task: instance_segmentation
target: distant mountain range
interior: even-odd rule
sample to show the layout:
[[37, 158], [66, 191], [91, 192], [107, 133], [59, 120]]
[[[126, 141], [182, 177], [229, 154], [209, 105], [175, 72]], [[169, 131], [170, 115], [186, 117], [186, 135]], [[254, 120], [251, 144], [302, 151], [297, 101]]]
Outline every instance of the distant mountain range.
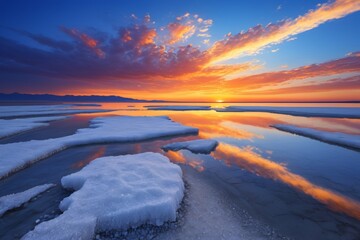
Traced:
[[69, 95], [59, 96], [61, 95], [43, 94], [28, 94], [14, 93], [8, 94], [4, 93], [0, 93], [0, 101], [43, 101], [66, 102], [165, 102], [160, 100], [142, 100], [138, 99], [128, 98], [117, 96], [107, 96], [89, 95], [85, 96]]

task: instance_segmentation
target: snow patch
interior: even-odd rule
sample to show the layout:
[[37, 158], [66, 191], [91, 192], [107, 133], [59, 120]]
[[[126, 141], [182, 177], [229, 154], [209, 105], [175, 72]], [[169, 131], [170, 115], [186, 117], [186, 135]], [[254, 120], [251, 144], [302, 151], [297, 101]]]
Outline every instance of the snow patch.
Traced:
[[291, 115], [295, 116], [316, 117], [342, 118], [360, 118], [360, 108], [352, 107], [276, 107], [258, 106], [260, 107], [254, 106], [227, 106], [229, 107], [215, 109], [216, 111], [221, 112], [267, 112], [271, 113]]
[[172, 163], [162, 154], [148, 152], [134, 155], [115, 156], [98, 158], [78, 172], [64, 177], [61, 181], [64, 188], [76, 191], [59, 203], [63, 214], [52, 220], [37, 225], [34, 230], [26, 234], [22, 239], [92, 239], [96, 232], [114, 229], [124, 229], [130, 227], [135, 227], [146, 223], [160, 225], [167, 221], [175, 221], [176, 213], [184, 194], [184, 184], [182, 178], [182, 172], [180, 167]]
[[5, 177], [12, 173], [21, 169], [39, 160], [47, 157], [55, 153], [67, 148], [81, 145], [92, 144], [139, 141], [162, 137], [189, 134], [197, 134], [199, 129], [188, 127], [172, 121], [167, 116], [153, 117], [143, 117], [121, 116], [115, 117], [102, 117], [91, 120], [89, 128], [80, 129], [73, 135], [63, 137], [44, 140], [34, 140], [23, 142], [12, 143], [0, 145], [0, 179]]
[[352, 135], [343, 133], [335, 132], [330, 132], [322, 131], [310, 128], [306, 128], [295, 126], [283, 124], [276, 124], [271, 126], [279, 130], [299, 135], [311, 138], [329, 143], [347, 147], [358, 149], [360, 149], [360, 136], [358, 135]]
[[0, 198], [0, 217], [6, 212], [12, 209], [19, 207], [41, 193], [49, 189], [50, 188], [55, 186], [55, 184], [43, 184], [45, 185], [41, 185], [34, 187], [22, 192], [8, 195], [1, 197]]
[[164, 110], [181, 111], [186, 111], [203, 110], [211, 110], [211, 107], [209, 106], [147, 106], [145, 107], [149, 110]]
[[196, 140], [182, 142], [178, 142], [167, 144], [161, 148], [165, 151], [170, 151], [168, 150], [174, 151], [178, 151], [184, 149], [188, 150], [194, 153], [208, 154], [215, 150], [218, 144], [219, 143], [215, 140], [211, 139], [200, 139]]
[[16, 119], [6, 120], [0, 119], [0, 138], [2, 138], [10, 136], [15, 134], [33, 129], [38, 127], [47, 126], [49, 125], [48, 122], [52, 121], [65, 119], [69, 117], [65, 116], [57, 116], [55, 117], [46, 117], [26, 118]]
[[[82, 113], [90, 113], [107, 112], [112, 110], [98, 109], [86, 109], [74, 108], [76, 107], [89, 106], [88, 104], [84, 105], [85, 104], [65, 104], [61, 105], [42, 105], [20, 106], [0, 106], [0, 118], [9, 117], [24, 117], [28, 116], [49, 115], [69, 114]], [[95, 105], [90, 105], [93, 106]]]

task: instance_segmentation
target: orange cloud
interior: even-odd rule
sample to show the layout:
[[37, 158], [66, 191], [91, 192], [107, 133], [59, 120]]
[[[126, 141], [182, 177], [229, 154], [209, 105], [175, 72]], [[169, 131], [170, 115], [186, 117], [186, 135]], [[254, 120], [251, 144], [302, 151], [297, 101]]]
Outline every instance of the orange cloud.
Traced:
[[316, 185], [299, 175], [292, 173], [284, 166], [266, 159], [254, 152], [251, 147], [239, 148], [228, 144], [220, 143], [214, 153], [213, 152], [214, 157], [224, 160], [226, 160], [229, 165], [235, 164], [247, 170], [263, 177], [279, 180], [288, 185], [312, 197], [322, 203], [326, 205], [331, 209], [335, 211], [340, 212], [357, 219], [360, 220], [360, 203], [339, 193], [333, 191]]
[[98, 41], [92, 38], [86, 34], [84, 33], [79, 32], [77, 29], [70, 29], [63, 27], [62, 26], [62, 30], [69, 35], [79, 40], [86, 46], [94, 51], [98, 57], [103, 58], [105, 57], [105, 53], [100, 49], [98, 45]]
[[169, 34], [169, 38], [168, 42], [169, 44], [173, 44], [186, 39], [191, 36], [195, 33], [195, 26], [193, 25], [184, 25], [180, 23], [176, 22], [174, 23], [170, 23], [167, 28], [168, 28]]

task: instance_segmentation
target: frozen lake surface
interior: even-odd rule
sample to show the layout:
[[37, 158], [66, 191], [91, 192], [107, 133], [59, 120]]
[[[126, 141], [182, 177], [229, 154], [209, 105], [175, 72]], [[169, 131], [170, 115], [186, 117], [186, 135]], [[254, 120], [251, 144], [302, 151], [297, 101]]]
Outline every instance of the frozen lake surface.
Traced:
[[[91, 145], [75, 146], [55, 154], [0, 180], [0, 197], [25, 191], [33, 187], [53, 182], [56, 186], [41, 194], [20, 207], [7, 212], [0, 218], [0, 239], [18, 239], [42, 222], [50, 220], [61, 214], [59, 207], [60, 201], [69, 196], [72, 192], [61, 188], [61, 177], [77, 172], [98, 157], [153, 152], [161, 153], [182, 168], [186, 188], [184, 200], [178, 212], [177, 220], [161, 227], [141, 226], [137, 229], [109, 233], [99, 232], [97, 238], [110, 239], [123, 237], [131, 239], [142, 237], [146, 239], [360, 239], [360, 154], [358, 150], [345, 148], [310, 138], [281, 131], [270, 126], [277, 124], [283, 124], [313, 129], [323, 132], [348, 134], [355, 138], [360, 135], [360, 118], [329, 118], [297, 116], [264, 112], [217, 112], [213, 110], [200, 111], [195, 107], [186, 111], [174, 111], [160, 107], [153, 111], [146, 108], [144, 104], [136, 103], [129, 107], [127, 103], [105, 103], [97, 109], [122, 109], [114, 112], [87, 113], [77, 114], [60, 121], [53, 121], [44, 126], [26, 131], [0, 140], [1, 145], [13, 143], [64, 137], [75, 134], [79, 128], [87, 128], [92, 118], [114, 116], [168, 116], [174, 121], [183, 125], [199, 129], [198, 135], [191, 132], [186, 135], [162, 137], [134, 142], [104, 143], [95, 142]], [[190, 141], [197, 139], [215, 139], [219, 144], [211, 154], [197, 154], [185, 149], [165, 152], [161, 148], [167, 144]], [[276, 104], [268, 104], [268, 107], [307, 107], [358, 108], [357, 104]], [[227, 104], [212, 104], [211, 108], [224, 108]], [[86, 109], [91, 106], [76, 106], [77, 109]], [[189, 106], [204, 106], [204, 104], [189, 104]]]

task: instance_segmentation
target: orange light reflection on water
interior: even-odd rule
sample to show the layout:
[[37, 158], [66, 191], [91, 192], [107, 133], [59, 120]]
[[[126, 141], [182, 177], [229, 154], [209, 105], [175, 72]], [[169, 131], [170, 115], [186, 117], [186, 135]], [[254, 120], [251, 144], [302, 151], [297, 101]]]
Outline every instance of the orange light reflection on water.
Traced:
[[215, 152], [211, 154], [215, 158], [223, 160], [230, 165], [234, 164], [251, 172], [270, 179], [279, 180], [288, 185], [310, 196], [329, 207], [331, 209], [335, 211], [340, 212], [357, 219], [360, 220], [360, 203], [339, 193], [333, 191], [316, 185], [299, 175], [290, 172], [285, 166], [271, 161], [254, 152], [252, 147], [239, 148], [235, 146], [223, 143], [220, 143]]

